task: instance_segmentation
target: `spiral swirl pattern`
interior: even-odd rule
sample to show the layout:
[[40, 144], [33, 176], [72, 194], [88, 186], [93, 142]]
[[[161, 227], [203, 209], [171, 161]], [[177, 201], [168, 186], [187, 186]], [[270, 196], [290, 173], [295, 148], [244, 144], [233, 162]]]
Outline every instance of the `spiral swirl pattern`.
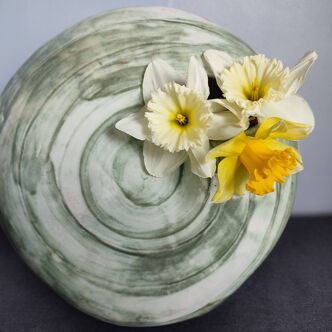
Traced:
[[60, 294], [78, 308], [103, 320], [124, 325], [159, 325], [181, 320], [204, 313], [227, 297], [248, 277], [267, 255], [278, 238], [288, 218], [294, 194], [294, 178], [274, 193], [262, 198], [246, 196], [232, 200], [222, 205], [214, 205], [209, 202], [217, 183], [193, 175], [187, 164], [165, 178], [155, 178], [148, 175], [142, 162], [142, 143], [114, 129], [117, 120], [140, 109], [143, 103], [141, 93], [142, 75], [147, 64], [156, 57], [164, 59], [181, 72], [185, 73], [189, 57], [211, 47], [224, 50], [235, 56], [252, 55], [252, 50], [237, 38], [198, 17], [179, 11], [161, 8], [136, 8], [118, 10], [90, 18], [64, 32], [36, 52], [10, 81], [0, 99], [1, 128], [0, 137], [0, 201], [4, 221], [2, 225], [23, 258], [36, 273]]

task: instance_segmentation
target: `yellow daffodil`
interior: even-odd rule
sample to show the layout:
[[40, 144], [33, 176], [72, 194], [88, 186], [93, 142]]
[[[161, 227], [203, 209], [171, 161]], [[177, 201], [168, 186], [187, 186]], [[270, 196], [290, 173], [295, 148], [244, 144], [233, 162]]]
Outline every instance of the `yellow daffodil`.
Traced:
[[278, 138], [289, 140], [303, 140], [310, 132], [310, 127], [306, 125], [286, 121], [279, 118], [271, 117], [263, 122], [257, 131], [254, 137], [248, 135], [244, 132], [242, 132], [234, 138], [212, 149], [207, 155], [207, 159], [213, 159], [219, 157], [223, 157], [218, 166], [218, 174], [219, 186], [213, 198], [213, 202], [221, 203], [230, 199], [234, 194], [239, 195], [243, 195], [248, 191], [258, 195], [264, 195], [274, 191], [275, 182], [280, 183], [285, 182], [286, 178], [292, 174], [296, 173], [303, 169], [302, 160], [299, 153], [295, 148], [280, 142]]
[[314, 52], [309, 52], [291, 69], [284, 67], [281, 61], [274, 59], [268, 59], [262, 54], [245, 57], [241, 59], [234, 59], [228, 54], [224, 52], [216, 50], [206, 50], [204, 56], [214, 73], [217, 82], [225, 98], [218, 100], [218, 103], [232, 112], [234, 121], [233, 126], [242, 127], [237, 131], [246, 130], [249, 125], [249, 118], [253, 117], [257, 118], [259, 124], [269, 117], [277, 117], [285, 120], [308, 125], [312, 130], [314, 126], [314, 118], [311, 109], [305, 100], [296, 93], [303, 83], [306, 75], [309, 69], [316, 59], [318, 55]]
[[215, 160], [206, 161], [205, 157], [210, 148], [209, 139], [224, 140], [226, 131], [220, 130], [220, 124], [225, 124], [230, 118], [230, 112], [220, 108], [216, 109], [215, 105], [207, 100], [209, 94], [208, 77], [203, 65], [195, 57], [191, 57], [188, 68], [187, 79], [183, 79], [175, 70], [162, 60], [156, 60], [148, 65], [143, 78], [143, 98], [146, 104], [140, 111], [132, 114], [116, 123], [116, 128], [136, 138], [144, 141], [143, 149], [144, 163], [147, 170], [151, 175], [161, 177], [175, 170], [189, 157], [190, 160], [192, 172], [201, 177], [212, 177], [215, 172]]

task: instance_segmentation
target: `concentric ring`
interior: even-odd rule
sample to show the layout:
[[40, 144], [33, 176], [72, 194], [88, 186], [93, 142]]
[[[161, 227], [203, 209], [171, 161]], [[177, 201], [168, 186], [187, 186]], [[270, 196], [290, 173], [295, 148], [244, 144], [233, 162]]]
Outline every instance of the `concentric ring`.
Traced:
[[187, 163], [166, 178], [155, 178], [148, 175], [142, 161], [142, 144], [115, 129], [114, 125], [117, 120], [140, 109], [143, 103], [141, 93], [142, 76], [147, 64], [154, 58], [163, 58], [180, 72], [185, 73], [189, 57], [200, 54], [207, 48], [223, 49], [236, 57], [252, 54], [252, 50], [240, 40], [200, 18], [180, 11], [162, 8], [133, 8], [113, 11], [86, 20], [61, 34], [36, 52], [10, 81], [0, 99], [0, 111], [2, 115], [0, 138], [0, 201], [4, 222], [3, 226], [23, 258], [36, 273], [61, 295], [83, 311], [104, 320], [123, 325], [159, 325], [181, 320], [202, 314], [231, 294], [259, 265], [276, 242], [288, 218], [294, 195], [294, 177], [274, 193], [260, 199], [246, 196], [216, 206], [209, 201], [217, 183], [193, 175]]

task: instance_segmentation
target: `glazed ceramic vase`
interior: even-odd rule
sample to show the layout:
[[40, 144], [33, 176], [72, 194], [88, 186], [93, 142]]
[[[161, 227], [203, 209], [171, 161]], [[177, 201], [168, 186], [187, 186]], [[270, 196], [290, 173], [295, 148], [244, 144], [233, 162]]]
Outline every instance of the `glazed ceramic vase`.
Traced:
[[141, 326], [166, 324], [187, 319], [207, 312], [234, 292], [254, 271], [266, 257], [278, 239], [288, 219], [294, 198], [294, 177], [266, 197], [255, 197], [248, 194], [240, 198], [235, 198], [224, 204], [211, 204], [210, 199], [216, 187], [216, 179], [202, 179], [191, 173], [187, 163], [166, 178], [156, 178], [147, 174], [142, 161], [142, 143], [115, 129], [114, 124], [121, 118], [140, 109], [143, 104], [142, 93], [142, 77], [147, 64], [157, 57], [165, 60], [180, 72], [185, 73], [190, 55], [201, 56], [203, 51], [210, 48], [223, 50], [236, 57], [254, 54], [253, 50], [242, 41], [217, 26], [198, 17], [178, 10], [163, 8], [129, 8], [109, 12], [87, 19], [62, 33], [37, 51], [14, 76], [0, 97], [0, 207], [2, 215], [2, 226], [20, 255], [36, 274], [65, 299], [81, 310], [102, 320], [121, 325]]

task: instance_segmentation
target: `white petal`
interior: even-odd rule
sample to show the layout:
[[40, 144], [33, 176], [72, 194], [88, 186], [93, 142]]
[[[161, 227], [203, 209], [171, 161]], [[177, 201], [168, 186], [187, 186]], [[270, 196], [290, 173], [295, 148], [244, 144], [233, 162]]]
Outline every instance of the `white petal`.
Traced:
[[201, 62], [200, 62], [193, 56], [191, 56], [188, 68], [188, 73], [186, 86], [190, 89], [195, 91], [201, 94], [204, 99], [207, 99], [209, 95], [209, 91], [208, 78], [207, 74]]
[[149, 64], [146, 69], [144, 74], [143, 81], [143, 98], [146, 104], [151, 98], [151, 94], [159, 88], [163, 88], [168, 82], [176, 81], [175, 82], [181, 83], [183, 80], [179, 74], [168, 64], [164, 61], [160, 59], [156, 59]]
[[186, 152], [183, 151], [179, 152], [172, 153], [159, 147], [152, 143], [146, 140], [144, 143], [143, 152], [145, 166], [149, 174], [158, 177], [162, 177], [172, 172], [178, 168], [185, 160], [187, 156]]
[[211, 49], [210, 50], [206, 50], [204, 53], [204, 57], [210, 66], [219, 86], [221, 86], [222, 82], [220, 80], [220, 76], [224, 70], [224, 69], [230, 65], [235, 61], [228, 53], [219, 50], [215, 50]]
[[115, 127], [119, 130], [124, 132], [140, 140], [145, 140], [149, 135], [148, 122], [146, 118], [145, 117], [145, 112], [146, 110], [144, 106], [139, 112], [137, 112], [133, 113], [126, 117], [118, 121], [115, 125]]
[[302, 85], [304, 82], [306, 75], [308, 72], [310, 68], [317, 58], [318, 56], [316, 52], [312, 51], [305, 54], [301, 59], [291, 70], [288, 76], [287, 81], [284, 87], [286, 95], [290, 95], [295, 94]]
[[243, 112], [243, 110], [235, 103], [233, 103], [225, 99], [212, 99], [208, 101], [209, 103], [211, 112], [216, 113], [220, 112], [221, 111], [228, 110], [234, 114], [234, 115], [240, 119]]
[[214, 113], [212, 116], [211, 126], [208, 130], [208, 135], [209, 139], [214, 140], [227, 140], [232, 138], [245, 129], [241, 125], [240, 120], [236, 117], [229, 111], [223, 111], [218, 113]]
[[289, 121], [303, 124], [308, 125], [313, 128], [315, 124], [314, 116], [310, 107], [306, 101], [301, 97], [297, 95], [292, 95], [280, 101], [276, 102], [270, 102], [262, 104], [261, 112], [264, 119], [271, 117], [277, 117]]
[[227, 140], [235, 136], [242, 131], [247, 129], [249, 126], [249, 117], [244, 115], [245, 113], [235, 104], [231, 103], [226, 100], [222, 99], [215, 99], [209, 100], [210, 108], [212, 113], [212, 117], [210, 122], [210, 126], [208, 130], [208, 135], [209, 139], [214, 140]]
[[188, 151], [189, 156], [191, 163], [191, 168], [192, 172], [200, 177], [204, 178], [211, 177], [214, 175], [216, 168], [216, 163], [215, 159], [210, 160], [206, 163], [206, 156], [208, 152], [210, 147], [208, 138], [206, 137], [204, 141], [202, 146], [196, 148]]

